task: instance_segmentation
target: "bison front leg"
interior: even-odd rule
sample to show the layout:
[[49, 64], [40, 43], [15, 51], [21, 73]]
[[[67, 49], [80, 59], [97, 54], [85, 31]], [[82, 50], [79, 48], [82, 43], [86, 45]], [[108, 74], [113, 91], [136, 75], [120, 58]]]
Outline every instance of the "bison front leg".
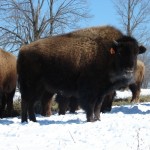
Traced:
[[[92, 96], [91, 98], [89, 97], [83, 97], [82, 100], [80, 100], [81, 107], [86, 111], [86, 114], [87, 122], [94, 122], [95, 121], [94, 116], [94, 112], [95, 102]], [[87, 100], [88, 101], [83, 101], [83, 100]]]
[[[88, 81], [86, 82], [83, 80], [85, 82], [81, 82], [80, 85], [82, 85], [78, 88], [80, 88], [79, 93], [79, 102], [82, 108], [85, 110], [86, 114], [87, 122], [92, 122], [96, 121], [94, 119], [94, 109], [97, 98], [97, 93], [94, 92], [96, 91], [90, 88], [95, 86], [91, 86], [94, 84], [90, 84]], [[88, 86], [87, 84], [88, 82]]]
[[94, 108], [93, 110], [94, 107], [90, 108], [88, 108], [86, 112], [87, 123], [88, 122], [94, 122], [95, 121], [94, 118], [93, 112]]
[[102, 97], [98, 99], [97, 100], [95, 104], [94, 113], [94, 117], [95, 121], [99, 120], [100, 122], [100, 112], [104, 98]]
[[97, 121], [99, 120], [100, 122], [100, 113], [101, 105], [103, 104], [97, 104], [95, 105], [94, 114], [94, 120]]

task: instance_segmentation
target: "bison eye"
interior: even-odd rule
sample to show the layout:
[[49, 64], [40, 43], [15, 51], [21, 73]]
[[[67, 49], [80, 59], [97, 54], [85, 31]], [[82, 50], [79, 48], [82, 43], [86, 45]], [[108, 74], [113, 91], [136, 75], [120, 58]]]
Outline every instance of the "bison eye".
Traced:
[[116, 53], [119, 55], [121, 55], [121, 53], [119, 52]]
[[118, 49], [117, 51], [117, 55], [119, 55], [120, 57], [121, 53], [121, 49]]

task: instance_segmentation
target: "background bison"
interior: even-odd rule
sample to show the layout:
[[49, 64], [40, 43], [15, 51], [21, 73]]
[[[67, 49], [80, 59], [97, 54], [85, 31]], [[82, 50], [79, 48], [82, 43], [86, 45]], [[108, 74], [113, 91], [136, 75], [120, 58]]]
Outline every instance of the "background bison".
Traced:
[[[99, 112], [101, 104], [105, 95], [123, 86], [132, 82], [133, 72], [136, 65], [137, 59], [137, 54], [145, 52], [146, 49], [142, 46], [138, 46], [138, 42], [134, 38], [121, 35], [120, 33], [119, 36], [115, 36], [115, 31], [117, 35], [121, 32], [116, 29], [111, 27], [112, 28], [113, 38], [109, 38], [110, 35], [106, 34], [106, 38], [99, 36], [95, 37], [91, 36], [73, 35], [71, 33], [47, 38], [41, 39], [30, 44], [22, 47], [20, 50], [17, 63], [18, 79], [20, 86], [20, 90], [22, 99], [21, 103], [22, 111], [22, 122], [27, 121], [27, 112], [29, 115], [29, 120], [36, 121], [33, 107], [36, 100], [42, 99], [42, 97], [46, 97], [45, 100], [51, 98], [54, 93], [59, 93], [60, 91], [64, 95], [70, 96], [74, 96], [78, 98], [81, 106], [86, 112], [87, 121], [94, 121], [100, 119], [100, 114]], [[114, 42], [113, 40], [117, 40]]]
[[17, 77], [16, 66], [16, 57], [10, 53], [7, 52], [1, 49], [0, 50], [0, 116], [1, 118], [5, 116], [4, 115], [5, 108], [7, 105], [7, 110], [6, 114], [7, 116], [11, 116], [12, 115], [13, 105], [13, 97], [15, 92], [16, 86]]
[[145, 66], [143, 62], [139, 60], [137, 62], [137, 67], [136, 68], [134, 78], [135, 76], [135, 82], [134, 83], [129, 85], [129, 89], [130, 89], [132, 93], [132, 97], [131, 102], [135, 101], [133, 102], [139, 102], [139, 100], [140, 92], [141, 88], [145, 73]]

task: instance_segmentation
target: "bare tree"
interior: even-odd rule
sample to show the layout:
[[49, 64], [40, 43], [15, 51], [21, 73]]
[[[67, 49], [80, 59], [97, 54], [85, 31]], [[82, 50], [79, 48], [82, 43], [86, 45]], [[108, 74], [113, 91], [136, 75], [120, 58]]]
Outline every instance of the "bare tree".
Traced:
[[139, 40], [141, 42], [145, 42], [150, 38], [148, 35], [148, 25], [150, 21], [150, 13], [149, 15], [150, 7], [150, 0], [113, 0], [114, 6], [115, 6], [118, 17], [123, 29], [127, 35], [132, 36], [136, 36]]
[[[139, 43], [145, 44], [148, 50], [150, 47], [149, 43], [150, 41], [150, 31], [149, 27], [150, 19], [150, 0], [113, 0], [114, 5], [116, 9], [117, 14], [123, 30], [125, 34], [136, 37], [137, 40], [138, 38]], [[147, 50], [147, 52], [139, 57], [145, 64], [146, 68], [145, 78], [143, 84], [143, 85], [146, 89], [150, 81], [150, 71], [149, 73], [150, 65], [150, 54]]]
[[78, 27], [80, 21], [89, 18], [87, 0], [81, 0], [83, 1], [77, 0], [0, 0], [0, 19], [1, 23], [0, 28], [0, 46], [12, 52], [17, 51], [21, 45], [30, 43], [31, 42], [43, 37], [65, 32], [69, 30], [70, 29], [74, 29]]

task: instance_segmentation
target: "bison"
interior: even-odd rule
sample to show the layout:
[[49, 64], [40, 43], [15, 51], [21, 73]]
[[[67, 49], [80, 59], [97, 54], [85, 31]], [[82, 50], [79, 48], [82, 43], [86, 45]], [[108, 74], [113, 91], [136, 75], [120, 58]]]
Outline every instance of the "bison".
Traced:
[[[76, 36], [88, 37], [96, 39], [96, 38], [100, 37], [104, 39], [111, 40], [111, 41], [117, 39], [123, 35], [120, 31], [115, 29], [114, 27], [110, 26], [103, 26], [99, 27], [94, 27], [82, 29], [69, 33], [66, 35], [73, 37], [71, 36], [78, 37]], [[59, 114], [65, 114], [65, 113], [68, 107], [69, 108], [71, 113], [74, 113], [77, 108], [78, 110], [77, 104], [78, 106], [79, 101], [73, 96], [69, 96], [69, 97], [61, 93], [57, 93], [56, 100], [59, 105]], [[51, 112], [50, 114], [49, 112], [51, 105], [51, 99], [47, 100], [41, 99], [46, 103], [43, 103], [41, 109], [42, 107], [42, 115], [46, 116], [50, 116]]]
[[[139, 46], [137, 40], [132, 37], [126, 36], [122, 34], [118, 29], [111, 27], [112, 34], [106, 33], [106, 37], [104, 38], [101, 36], [83, 36], [79, 34], [75, 35], [71, 33], [41, 39], [24, 46], [21, 48], [18, 56], [17, 65], [18, 80], [22, 99], [21, 103], [21, 107], [22, 111], [21, 118], [22, 122], [27, 121], [27, 114], [29, 114], [29, 119], [32, 121], [36, 121], [36, 118], [34, 114], [34, 109], [33, 109], [35, 101], [42, 99], [42, 97], [46, 95], [46, 99], [50, 99], [54, 93], [62, 93], [68, 96], [74, 96], [78, 98], [81, 106], [86, 112], [87, 121], [91, 122], [100, 119], [100, 114], [99, 112], [101, 104], [105, 95], [113, 90], [113, 91], [126, 84], [127, 86], [133, 79], [133, 75], [137, 60], [137, 55], [146, 51], [146, 48], [143, 46]], [[101, 27], [99, 27], [99, 28], [101, 32]], [[109, 27], [107, 25], [106, 29]]]
[[15, 92], [17, 79], [16, 62], [16, 57], [10, 53], [5, 51], [1, 49], [0, 50], [0, 116], [1, 118], [4, 117], [5, 108], [7, 105], [6, 111], [7, 109], [7, 116], [11, 116], [12, 115], [13, 105], [13, 97]]
[[131, 102], [135, 101], [133, 102], [139, 102], [139, 98], [141, 89], [142, 83], [144, 79], [145, 71], [145, 66], [143, 62], [139, 60], [137, 61], [137, 65], [134, 76], [135, 80], [135, 82], [134, 83], [129, 85], [129, 89], [130, 89], [132, 93], [132, 97]]

